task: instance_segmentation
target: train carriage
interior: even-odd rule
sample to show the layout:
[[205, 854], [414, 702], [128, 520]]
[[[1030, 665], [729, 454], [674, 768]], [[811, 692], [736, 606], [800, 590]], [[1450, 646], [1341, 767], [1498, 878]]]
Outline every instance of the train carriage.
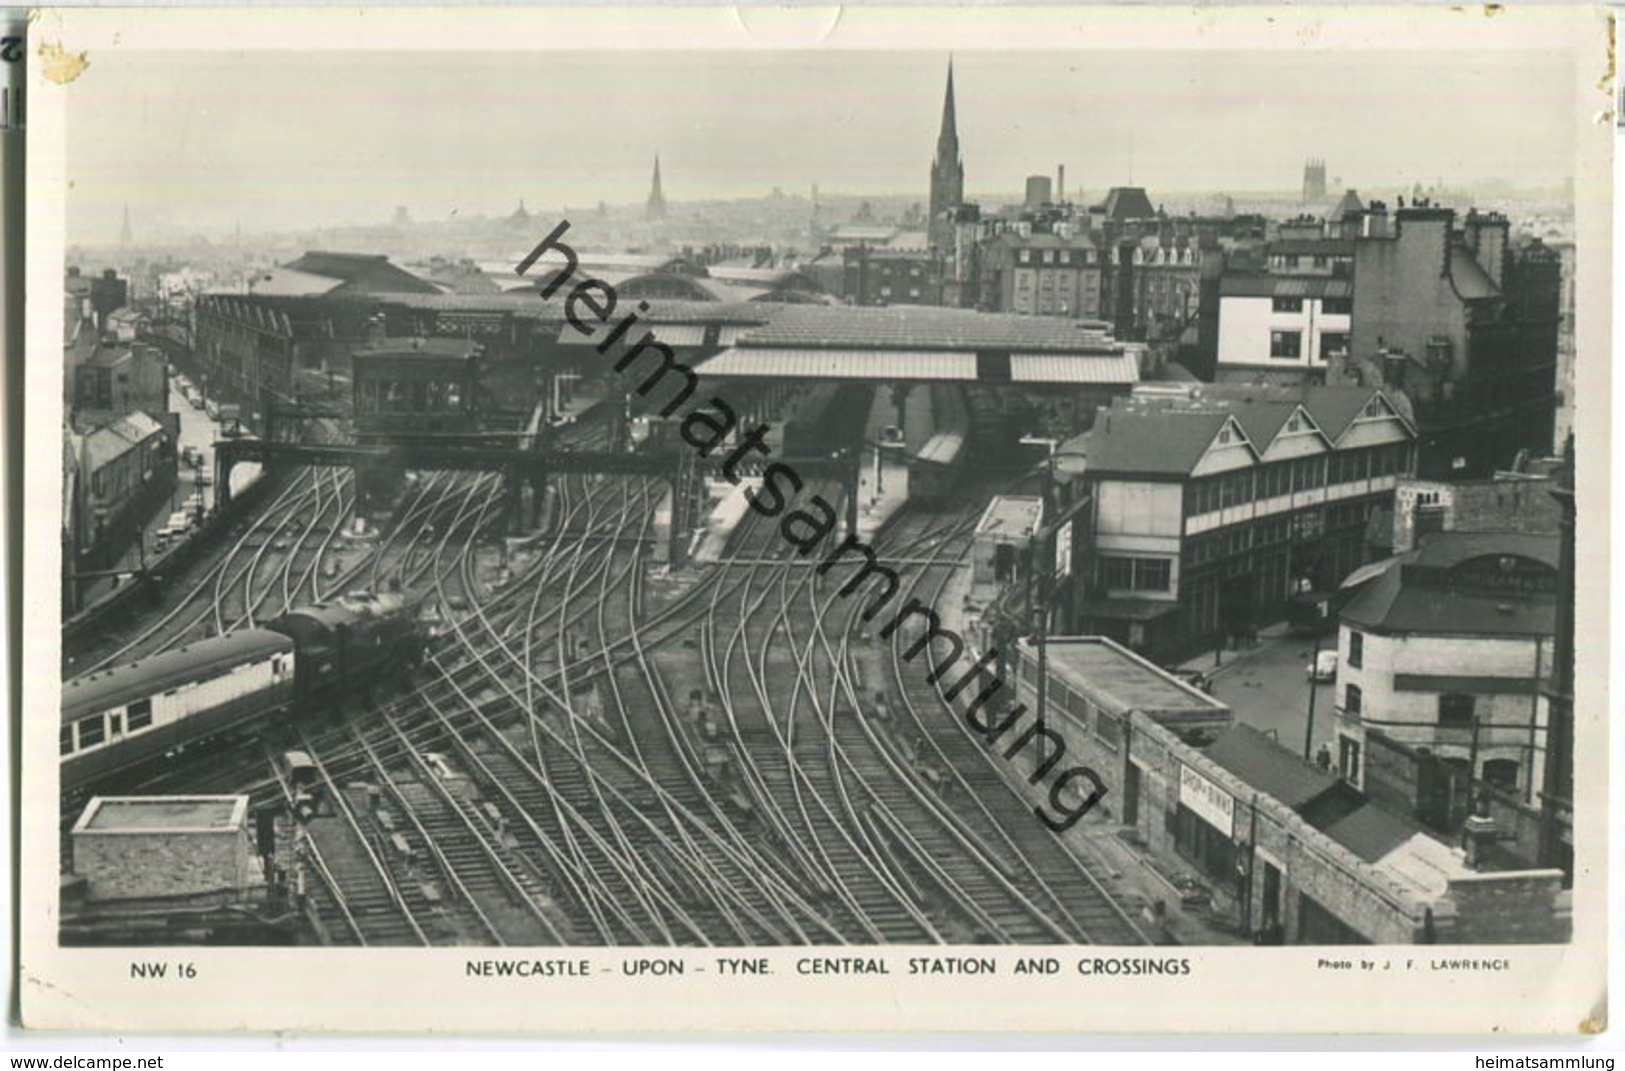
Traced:
[[297, 666], [295, 645], [288, 636], [266, 629], [247, 629], [67, 681], [62, 694], [60, 748], [63, 789], [71, 789], [163, 756], [244, 720], [270, 713], [288, 705], [294, 695]]
[[931, 437], [916, 455], [909, 459], [909, 497], [917, 503], [928, 507], [943, 505], [962, 490], [965, 459], [964, 436], [955, 432], [941, 432]]
[[60, 751], [63, 792], [70, 795], [105, 778], [155, 761], [225, 731], [271, 716], [311, 708], [351, 687], [362, 688], [391, 668], [411, 663], [420, 655], [424, 640], [413, 599], [358, 591], [338, 600], [287, 613], [263, 627], [241, 630], [65, 682], [62, 695]]

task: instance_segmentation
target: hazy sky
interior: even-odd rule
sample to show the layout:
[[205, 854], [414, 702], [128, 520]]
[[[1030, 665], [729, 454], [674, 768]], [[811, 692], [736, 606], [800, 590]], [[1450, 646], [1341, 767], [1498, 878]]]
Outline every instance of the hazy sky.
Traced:
[[[126, 200], [136, 222], [218, 231], [241, 219], [245, 231], [384, 220], [398, 203], [420, 220], [508, 212], [522, 196], [532, 208], [642, 200], [658, 152], [670, 201], [762, 195], [775, 186], [804, 195], [815, 181], [825, 191], [925, 194], [942, 104], [946, 53], [816, 51], [479, 54], [280, 53], [101, 52], [74, 88], [69, 115], [70, 241], [111, 241]], [[955, 55], [959, 129], [968, 193], [1019, 191], [1023, 177], [1066, 163], [1068, 187], [1089, 194], [1132, 181], [1158, 192], [1295, 189], [1306, 155], [1326, 158], [1329, 178], [1379, 195], [1411, 183], [1502, 178], [1524, 185], [1557, 185], [1572, 172], [1574, 83], [1570, 56], [1552, 53], [1316, 52], [1308, 53], [984, 52]]]

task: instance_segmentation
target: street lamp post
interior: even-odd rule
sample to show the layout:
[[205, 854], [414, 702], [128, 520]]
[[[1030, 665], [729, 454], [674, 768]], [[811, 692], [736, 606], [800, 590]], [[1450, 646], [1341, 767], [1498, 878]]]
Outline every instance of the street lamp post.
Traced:
[[1303, 755], [1306, 760], [1310, 760], [1312, 756], [1312, 744], [1316, 702], [1318, 687], [1318, 666], [1321, 647], [1321, 632], [1317, 629], [1308, 673], [1310, 686]]

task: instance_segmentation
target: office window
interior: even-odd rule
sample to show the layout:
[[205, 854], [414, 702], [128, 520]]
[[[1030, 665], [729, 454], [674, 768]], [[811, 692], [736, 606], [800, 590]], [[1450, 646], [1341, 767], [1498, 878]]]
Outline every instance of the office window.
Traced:
[[1347, 657], [1347, 662], [1350, 667], [1359, 668], [1363, 667], [1363, 633], [1351, 630], [1349, 641], [1349, 649]]
[[65, 755], [71, 754], [73, 750], [73, 741], [72, 724], [68, 725], [63, 725], [60, 730], [59, 743], [60, 754]]
[[1031, 250], [1024, 249], [1019, 251], [1019, 263], [1026, 264], [1031, 262]]
[[1302, 331], [1271, 331], [1270, 336], [1271, 340], [1270, 357], [1274, 359], [1297, 359], [1301, 357], [1302, 349]]
[[1323, 300], [1322, 307], [1322, 312], [1327, 315], [1352, 315], [1352, 298], [1344, 297], [1328, 297]]
[[1135, 590], [1168, 591], [1171, 583], [1171, 562], [1166, 559], [1135, 559]]
[[1273, 297], [1272, 302], [1272, 311], [1276, 313], [1301, 313], [1303, 309], [1303, 299], [1299, 297]]
[[1100, 561], [1100, 574], [1102, 587], [1114, 590], [1154, 591], [1169, 591], [1171, 584], [1171, 562], [1167, 559], [1115, 557], [1103, 557]]
[[1363, 695], [1359, 686], [1352, 684], [1348, 684], [1345, 689], [1344, 712], [1351, 715], [1358, 715], [1362, 713]]
[[1346, 332], [1323, 332], [1320, 337], [1321, 351], [1323, 357], [1338, 353], [1345, 354], [1349, 353], [1350, 335]]
[[1101, 585], [1109, 589], [1127, 589], [1132, 587], [1132, 559], [1117, 557], [1106, 557], [1101, 559]]
[[1471, 695], [1450, 693], [1440, 695], [1438, 705], [1440, 727], [1455, 728], [1470, 728], [1474, 718], [1475, 700]]

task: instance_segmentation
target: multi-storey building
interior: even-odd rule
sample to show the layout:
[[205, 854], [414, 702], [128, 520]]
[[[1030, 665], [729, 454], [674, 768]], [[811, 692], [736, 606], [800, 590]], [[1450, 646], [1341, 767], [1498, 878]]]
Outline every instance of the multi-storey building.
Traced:
[[981, 297], [984, 310], [1095, 319], [1100, 315], [1100, 269], [1094, 244], [1086, 238], [1044, 233], [1025, 234], [1010, 230], [991, 239], [981, 247]]
[[897, 248], [870, 248], [862, 245], [845, 250], [843, 295], [851, 304], [874, 306], [899, 304], [942, 305], [943, 273], [943, 257], [933, 250]]
[[1520, 449], [1545, 454], [1552, 449], [1557, 403], [1557, 345], [1562, 283], [1561, 256], [1536, 241], [1516, 250], [1508, 240], [1508, 221], [1501, 215], [1469, 213], [1458, 232], [1453, 209], [1429, 206], [1401, 208], [1390, 221], [1382, 204], [1374, 204], [1365, 216], [1355, 246], [1355, 275], [1358, 297], [1350, 324], [1350, 357], [1355, 362], [1367, 362], [1372, 370], [1357, 373], [1369, 381], [1374, 375], [1411, 397], [1418, 429], [1418, 474], [1430, 477], [1472, 477], [1509, 465]]
[[90, 355], [74, 369], [74, 415], [96, 421], [97, 413], [112, 416], [138, 411], [160, 414], [168, 411], [168, 381], [163, 353], [152, 347], [137, 343], [133, 345], [98, 345]]
[[1227, 274], [1220, 278], [1217, 377], [1223, 381], [1229, 372], [1250, 377], [1260, 372], [1289, 372], [1294, 381], [1310, 370], [1323, 369], [1331, 355], [1348, 356], [1354, 296], [1352, 280], [1329, 275]]
[[1284, 612], [1291, 597], [1333, 590], [1342, 577], [1363, 563], [1366, 530], [1373, 510], [1390, 508], [1396, 479], [1411, 469], [1414, 427], [1381, 388], [1308, 387], [1293, 391], [1207, 386], [1166, 393], [1141, 392], [1098, 412], [1091, 432], [1062, 447], [1061, 454], [1083, 454], [1083, 475], [1092, 500], [1093, 578], [1075, 607], [1075, 629], [1110, 636], [1156, 657], [1170, 657], [1219, 636], [1243, 634]]
[[1516, 837], [1521, 823], [1532, 855], [1533, 808], [1538, 805], [1546, 772], [1547, 688], [1552, 675], [1559, 572], [1559, 536], [1516, 533], [1443, 532], [1432, 534], [1362, 588], [1341, 614], [1336, 710], [1340, 774], [1445, 832], [1453, 832], [1468, 814], [1480, 809], [1479, 792], [1491, 789], [1507, 810], [1509, 832]]

